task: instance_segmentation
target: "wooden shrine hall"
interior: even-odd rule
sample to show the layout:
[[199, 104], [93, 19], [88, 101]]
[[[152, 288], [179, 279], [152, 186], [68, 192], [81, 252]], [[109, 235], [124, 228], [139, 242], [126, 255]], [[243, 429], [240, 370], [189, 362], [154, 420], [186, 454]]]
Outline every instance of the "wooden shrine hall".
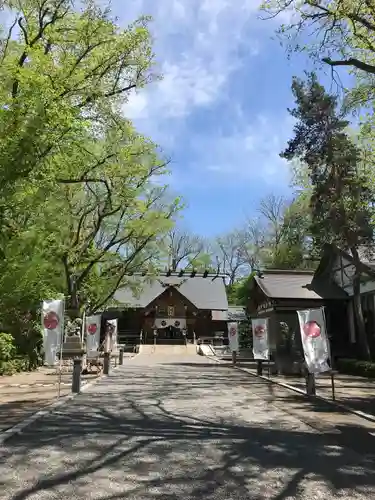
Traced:
[[128, 280], [133, 280], [134, 285], [118, 290], [114, 297], [116, 305], [102, 315], [107, 319], [118, 318], [118, 335], [120, 343], [128, 343], [130, 338], [139, 339], [141, 334], [143, 343], [153, 343], [156, 336], [157, 344], [179, 344], [198, 341], [222, 344], [227, 342], [227, 330], [228, 304], [224, 276], [206, 272], [199, 274], [194, 272], [186, 274], [182, 272], [167, 272], [151, 278], [146, 276], [138, 275], [131, 276]]

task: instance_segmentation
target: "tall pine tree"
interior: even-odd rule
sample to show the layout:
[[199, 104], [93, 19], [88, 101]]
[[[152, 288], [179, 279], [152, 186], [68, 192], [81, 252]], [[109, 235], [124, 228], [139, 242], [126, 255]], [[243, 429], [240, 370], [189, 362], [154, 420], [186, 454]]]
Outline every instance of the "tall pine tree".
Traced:
[[366, 333], [360, 297], [361, 265], [358, 251], [360, 246], [369, 244], [373, 239], [372, 214], [371, 206], [373, 199], [361, 161], [361, 152], [347, 134], [347, 128], [349, 123], [339, 109], [337, 97], [329, 94], [318, 81], [315, 73], [308, 73], [305, 81], [297, 78], [293, 78], [292, 89], [295, 100], [296, 108], [287, 111], [296, 119], [293, 138], [289, 141], [286, 150], [281, 153], [281, 157], [290, 160], [297, 158], [308, 166], [312, 191], [310, 206], [312, 216], [311, 231], [315, 249], [319, 251], [324, 243], [331, 243], [351, 253], [355, 269], [353, 280], [353, 301], [358, 330], [359, 341], [363, 356], [370, 359], [370, 350]]

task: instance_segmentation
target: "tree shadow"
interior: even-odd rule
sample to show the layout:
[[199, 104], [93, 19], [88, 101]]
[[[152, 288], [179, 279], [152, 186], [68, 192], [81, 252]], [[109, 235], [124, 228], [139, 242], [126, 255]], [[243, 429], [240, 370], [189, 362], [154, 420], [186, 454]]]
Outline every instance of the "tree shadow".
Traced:
[[[316, 497], [329, 499], [341, 494], [351, 499], [354, 492], [375, 495], [375, 455], [371, 447], [365, 445], [371, 438], [362, 427], [339, 425], [323, 434], [276, 407], [277, 402], [287, 410], [287, 402], [275, 392], [271, 403], [264, 399], [269, 389], [266, 382], [250, 381], [254, 389], [249, 391], [249, 376], [215, 364], [216, 370], [200, 364], [193, 366], [160, 365], [157, 369], [136, 365], [120, 370], [107, 379], [99, 381], [94, 387], [29, 427], [21, 434], [10, 439], [0, 454], [0, 483], [9, 500], [30, 500], [40, 495], [46, 498], [71, 498], [155, 500], [194, 500], [265, 499], [282, 500], [307, 497], [312, 487]], [[314, 410], [318, 416], [321, 410], [317, 405]]]
[[[368, 384], [355, 382], [357, 383], [352, 384], [348, 381], [340, 382], [335, 384], [335, 400], [340, 403], [344, 404], [354, 410], [363, 412], [375, 416], [375, 395], [367, 395], [355, 396], [349, 393], [352, 390], [371, 390], [374, 381], [370, 380]], [[300, 390], [305, 391], [306, 389], [305, 377], [301, 376], [292, 375], [280, 377], [271, 376], [270, 380], [286, 383]], [[323, 381], [318, 378], [316, 381], [316, 391], [317, 395], [328, 399], [332, 399], [332, 387], [329, 380], [326, 377]], [[250, 376], [256, 376], [256, 371], [255, 369], [250, 372]]]
[[11, 401], [0, 404], [0, 433], [14, 426], [24, 419], [32, 415], [36, 412], [45, 408], [52, 402], [51, 398], [41, 398], [36, 397], [34, 398], [24, 399], [15, 401]]

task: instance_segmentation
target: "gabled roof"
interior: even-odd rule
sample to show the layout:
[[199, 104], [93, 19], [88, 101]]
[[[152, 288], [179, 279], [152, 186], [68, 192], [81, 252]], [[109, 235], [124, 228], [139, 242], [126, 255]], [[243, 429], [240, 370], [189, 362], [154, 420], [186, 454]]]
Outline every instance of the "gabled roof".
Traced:
[[[347, 251], [342, 250], [332, 244], [325, 244], [322, 250], [322, 254], [320, 262], [315, 272], [316, 277], [323, 275], [331, 270], [333, 263], [333, 259], [335, 255], [340, 255], [352, 264], [353, 260], [352, 254]], [[361, 263], [362, 272], [372, 275], [375, 275], [375, 246], [362, 246], [358, 248], [358, 252]]]
[[324, 287], [324, 289], [320, 289], [315, 282], [313, 284], [314, 272], [310, 271], [284, 270], [267, 270], [262, 273], [262, 277], [255, 276], [255, 281], [267, 297], [277, 299], [289, 299], [312, 300], [333, 299], [344, 298], [348, 295], [337, 287]]
[[228, 305], [225, 284], [222, 277], [218, 277], [213, 280], [214, 275], [209, 275], [206, 277], [194, 277], [162, 276], [152, 279], [140, 276], [132, 277], [134, 284], [138, 283], [141, 290], [138, 294], [133, 293], [131, 286], [120, 289], [114, 294], [114, 299], [121, 304], [128, 307], [142, 308], [146, 307], [169, 287], [174, 287], [188, 300], [199, 309], [214, 310], [228, 310]]

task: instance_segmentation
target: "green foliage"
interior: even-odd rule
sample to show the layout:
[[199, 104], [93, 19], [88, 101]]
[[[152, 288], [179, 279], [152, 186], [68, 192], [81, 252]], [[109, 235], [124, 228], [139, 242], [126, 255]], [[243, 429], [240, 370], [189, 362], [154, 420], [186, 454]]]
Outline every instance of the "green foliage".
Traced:
[[354, 359], [347, 359], [341, 358], [336, 361], [335, 367], [340, 373], [371, 378], [375, 378], [375, 363], [367, 361], [363, 361]]
[[240, 321], [238, 324], [239, 342], [240, 348], [247, 349], [251, 349], [253, 346], [253, 340], [251, 324], [251, 320], [249, 319], [246, 321]]
[[295, 77], [292, 86], [296, 107], [289, 112], [297, 120], [294, 129], [294, 137], [288, 142], [288, 146], [281, 156], [287, 160], [298, 159], [308, 166], [311, 189], [310, 207], [311, 211], [311, 222], [310, 231], [315, 249], [319, 251], [325, 243], [334, 243], [337, 247], [351, 252], [355, 269], [353, 280], [354, 303], [360, 341], [363, 353], [366, 358], [371, 357], [366, 334], [360, 297], [361, 265], [358, 252], [360, 246], [372, 242], [374, 229], [372, 225], [374, 193], [369, 187], [365, 172], [361, 165], [361, 152], [357, 144], [347, 134], [348, 122], [338, 107], [337, 97], [327, 93], [324, 88], [318, 81], [315, 73], [309, 73], [305, 82]]
[[346, 110], [357, 111], [360, 117], [361, 133], [370, 147], [371, 164], [371, 186], [373, 190], [374, 182], [373, 166], [374, 116], [375, 97], [374, 92], [375, 58], [375, 26], [374, 22], [375, 10], [373, 3], [368, 1], [338, 0], [327, 1], [319, 0], [313, 2], [306, 0], [291, 1], [287, 0], [265, 0], [261, 7], [268, 19], [287, 15], [289, 22], [281, 25], [278, 30], [278, 34], [283, 43], [285, 42], [289, 53], [295, 52], [302, 52], [311, 56], [320, 69], [322, 62], [331, 67], [333, 71], [334, 80], [338, 81], [336, 72], [341, 68], [348, 70], [351, 74], [353, 83], [350, 88], [344, 89], [345, 106]]
[[[74, 142], [77, 133], [91, 131], [98, 135], [105, 126], [105, 115], [120, 104], [127, 92], [136, 87], [141, 87], [153, 78], [151, 42], [147, 26], [148, 18], [141, 18], [122, 31], [110, 18], [108, 10], [103, 12], [92, 2], [85, 2], [81, 11], [75, 10], [71, 0], [49, 0], [47, 9], [45, 3], [32, 0], [11, 1], [7, 0], [3, 3], [14, 15], [14, 23], [9, 33], [4, 33], [1, 54], [0, 76], [2, 83], [0, 94], [1, 108], [0, 119], [2, 168], [0, 174], [1, 195], [13, 193], [14, 182], [34, 174], [36, 180], [45, 182], [56, 175], [53, 159], [65, 145]], [[11, 32], [16, 24], [20, 27], [19, 34], [15, 40]]]
[[21, 371], [25, 369], [26, 365], [25, 359], [20, 357], [16, 357], [16, 351], [17, 351], [13, 336], [10, 334], [2, 332], [0, 335], [0, 375], [11, 375], [14, 373]]
[[[322, 61], [332, 67], [346, 67], [351, 69], [355, 75], [375, 75], [375, 27], [373, 23], [374, 9], [372, 2], [365, 2], [349, 0], [318, 0], [314, 1], [306, 0], [299, 0], [291, 2], [290, 0], [264, 0], [260, 8], [266, 12], [266, 18], [287, 17], [290, 22], [281, 24], [277, 32], [283, 41], [287, 43], [288, 50], [307, 53], [321, 65]], [[372, 89], [368, 87], [367, 92], [372, 93]]]
[[0, 362], [6, 362], [11, 360], [14, 356], [16, 352], [16, 348], [14, 344], [14, 340], [12, 336], [12, 335], [5, 333], [0, 333]]
[[[64, 266], [65, 281], [67, 285], [66, 293], [70, 298], [69, 308], [78, 312], [84, 304], [89, 304], [89, 311], [97, 311], [105, 306], [119, 287], [126, 284], [126, 274], [147, 269], [151, 272], [157, 262], [159, 241], [172, 226], [172, 217], [179, 208], [179, 199], [165, 200], [166, 186], [154, 181], [166, 174], [166, 163], [158, 157], [156, 146], [150, 141], [136, 133], [128, 121], [118, 117], [101, 141], [83, 137], [80, 150], [75, 145], [70, 155], [66, 150], [65, 168], [59, 180], [63, 187], [54, 192], [51, 202], [55, 204], [56, 210], [64, 214], [65, 225], [59, 227], [60, 259]], [[65, 160], [60, 156], [60, 164]]]
[[259, 209], [262, 216], [258, 221], [257, 225], [250, 226], [253, 237], [247, 253], [252, 253], [253, 257], [252, 269], [258, 269], [262, 267], [278, 269], [297, 269], [306, 267], [305, 257], [310, 253], [309, 227], [310, 215], [310, 210], [304, 194], [300, 193], [291, 203], [281, 197], [269, 196], [262, 200]]
[[154, 80], [152, 44], [148, 29], [149, 18], [142, 17], [122, 30], [111, 17], [109, 10], [102, 10], [92, 1], [84, 1], [78, 11], [70, 0], [49, 0], [42, 2], [31, 0], [5, 0], [4, 5], [12, 19], [10, 31], [0, 30], [0, 153], [0, 320], [3, 329], [12, 333], [19, 356], [25, 356], [28, 368], [36, 367], [40, 358], [41, 336], [39, 324], [40, 304], [43, 299], [65, 295], [72, 316], [78, 315], [85, 306], [89, 312], [107, 307], [118, 287], [126, 285], [126, 273], [147, 269], [152, 271], [158, 266], [162, 239], [173, 223], [171, 218], [180, 207], [179, 198], [167, 201], [164, 177], [168, 172], [166, 160], [153, 142], [139, 134], [122, 113], [130, 92]]
[[308, 166], [310, 181], [312, 189], [310, 201], [311, 215], [311, 232], [316, 247], [321, 248], [324, 243], [333, 242], [342, 248], [352, 248], [372, 239], [371, 215], [370, 204], [372, 200], [372, 193], [368, 188], [367, 180], [358, 166], [360, 162], [360, 151], [346, 133], [348, 123], [337, 108], [337, 98], [326, 93], [324, 87], [320, 85], [315, 74], [311, 72], [305, 81], [294, 78], [292, 88], [296, 106], [290, 113], [297, 121], [294, 130], [294, 138], [288, 142], [288, 148], [280, 155], [288, 160], [299, 158]]
[[5, 375], [12, 375], [16, 373], [24, 371], [29, 369], [28, 363], [26, 359], [22, 358], [17, 358], [13, 359], [9, 360], [11, 361], [4, 362], [0, 361], [0, 376]]
[[240, 306], [247, 307], [250, 299], [250, 284], [254, 277], [257, 273], [257, 271], [253, 271], [250, 275], [235, 282], [234, 284], [227, 287], [228, 301], [230, 305], [236, 305]]
[[198, 255], [191, 259], [189, 259], [188, 264], [186, 267], [187, 270], [194, 269], [198, 272], [201, 273], [207, 270], [211, 273], [215, 273], [216, 271], [212, 264], [212, 256], [207, 252], [203, 252], [202, 250], [202, 252], [198, 254]]

